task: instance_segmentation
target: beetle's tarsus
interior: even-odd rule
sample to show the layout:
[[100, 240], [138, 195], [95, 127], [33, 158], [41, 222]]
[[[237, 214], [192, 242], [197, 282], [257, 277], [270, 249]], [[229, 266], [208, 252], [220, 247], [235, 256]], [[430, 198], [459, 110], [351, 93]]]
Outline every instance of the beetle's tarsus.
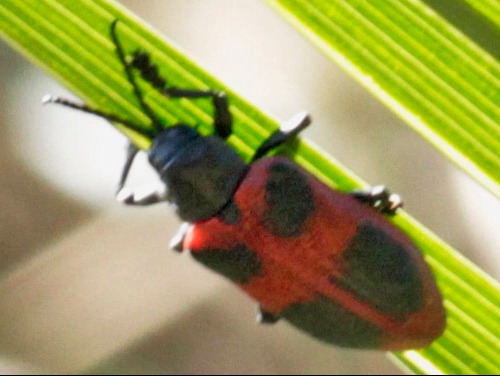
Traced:
[[126, 157], [116, 192], [116, 199], [123, 204], [130, 205], [143, 206], [155, 204], [166, 200], [166, 193], [164, 187], [163, 189], [153, 188], [145, 190], [141, 192], [135, 192], [125, 186], [127, 178], [129, 174], [134, 160], [138, 153], [139, 149], [133, 144], [129, 142], [127, 146]]
[[385, 186], [379, 185], [380, 186], [375, 186], [366, 190], [356, 190], [349, 193], [351, 195], [356, 198], [360, 201], [372, 207], [382, 213], [390, 215], [394, 215], [396, 213], [397, 209], [403, 206], [403, 202], [401, 197], [397, 194], [390, 193], [390, 192]]

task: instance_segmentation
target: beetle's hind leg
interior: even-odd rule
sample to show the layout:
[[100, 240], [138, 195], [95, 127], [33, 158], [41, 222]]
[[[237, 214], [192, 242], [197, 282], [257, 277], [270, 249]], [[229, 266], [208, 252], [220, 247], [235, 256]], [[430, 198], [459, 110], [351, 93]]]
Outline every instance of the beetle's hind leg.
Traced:
[[397, 209], [403, 206], [403, 202], [401, 197], [397, 194], [393, 194], [384, 186], [380, 185], [364, 190], [356, 190], [348, 193], [360, 201], [372, 207], [382, 213], [392, 215], [396, 213]]

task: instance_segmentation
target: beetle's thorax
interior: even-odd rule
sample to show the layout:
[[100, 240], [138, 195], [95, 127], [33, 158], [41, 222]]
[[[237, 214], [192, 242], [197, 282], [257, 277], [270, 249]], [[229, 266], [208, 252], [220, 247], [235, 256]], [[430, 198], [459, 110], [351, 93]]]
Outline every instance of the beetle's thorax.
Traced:
[[149, 161], [159, 174], [161, 179], [167, 186], [169, 199], [177, 208], [179, 216], [184, 220], [192, 222], [211, 217], [218, 213], [231, 198], [239, 182], [247, 167], [241, 157], [221, 139], [216, 136], [204, 137], [195, 130], [187, 126], [179, 125], [164, 130], [155, 137], [149, 153]]

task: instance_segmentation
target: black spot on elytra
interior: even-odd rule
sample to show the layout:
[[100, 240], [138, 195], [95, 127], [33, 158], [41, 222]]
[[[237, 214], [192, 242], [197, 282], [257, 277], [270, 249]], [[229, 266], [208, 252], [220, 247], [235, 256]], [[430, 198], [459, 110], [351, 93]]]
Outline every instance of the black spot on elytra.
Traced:
[[331, 282], [352, 293], [359, 299], [368, 303], [379, 310], [390, 314], [396, 319], [403, 319], [408, 313], [417, 311], [422, 308], [422, 287], [419, 272], [406, 249], [374, 224], [366, 222], [359, 225], [356, 234], [342, 255], [345, 265], [341, 276], [331, 277]]
[[310, 187], [305, 177], [301, 172], [290, 165], [282, 162], [279, 162], [272, 165], [269, 169], [269, 174], [266, 183], [266, 191], [265, 200], [268, 205], [268, 209], [264, 217], [266, 225], [271, 233], [285, 237], [299, 236], [303, 225], [305, 221], [314, 210], [314, 198]]
[[321, 340], [341, 346], [355, 348], [376, 348], [380, 347], [383, 332], [380, 328], [349, 311], [339, 304], [323, 296], [318, 296], [314, 301], [305, 303], [295, 303], [289, 306], [281, 313], [282, 317], [301, 329]]
[[231, 199], [223, 208], [219, 213], [218, 216], [224, 223], [232, 225], [239, 223], [240, 217], [240, 210], [235, 202]]
[[209, 268], [221, 274], [235, 282], [244, 284], [250, 281], [253, 277], [262, 273], [262, 266], [258, 257], [254, 251], [242, 244], [237, 244], [228, 249], [205, 249], [201, 251], [191, 252], [194, 258]]

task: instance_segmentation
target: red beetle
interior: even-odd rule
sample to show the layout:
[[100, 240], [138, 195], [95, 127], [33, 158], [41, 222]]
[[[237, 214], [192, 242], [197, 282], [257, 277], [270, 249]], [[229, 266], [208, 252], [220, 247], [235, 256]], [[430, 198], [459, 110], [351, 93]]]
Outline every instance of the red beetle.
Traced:
[[[173, 241], [172, 246], [179, 251], [189, 250], [196, 260], [231, 280], [259, 303], [259, 321], [270, 324], [282, 318], [320, 340], [346, 347], [388, 350], [403, 350], [427, 346], [442, 333], [445, 325], [445, 314], [441, 296], [431, 272], [419, 251], [409, 238], [391, 223], [383, 214], [393, 215], [401, 203], [398, 196], [389, 194], [383, 187], [348, 193], [336, 192], [294, 163], [283, 157], [263, 157], [267, 152], [294, 137], [311, 122], [306, 114], [300, 114], [266, 140], [256, 152], [250, 165], [223, 141], [231, 134], [232, 124], [225, 95], [221, 92], [189, 90], [168, 87], [146, 52], [136, 52], [128, 64], [117, 37], [115, 20], [110, 32], [118, 55], [142, 108], [152, 121], [153, 129], [148, 130], [125, 119], [59, 98], [49, 97], [44, 101], [58, 103], [92, 113], [122, 124], [153, 139], [153, 145], [149, 151], [149, 159], [167, 188], [138, 197], [124, 185], [137, 150], [131, 145], [120, 180], [117, 198], [127, 204], [146, 205], [168, 200], [176, 206], [177, 213], [186, 223]], [[133, 74], [135, 68], [147, 82], [168, 97], [211, 98], [215, 108], [215, 135], [205, 137], [189, 126], [181, 124], [163, 128], [143, 99]]]

